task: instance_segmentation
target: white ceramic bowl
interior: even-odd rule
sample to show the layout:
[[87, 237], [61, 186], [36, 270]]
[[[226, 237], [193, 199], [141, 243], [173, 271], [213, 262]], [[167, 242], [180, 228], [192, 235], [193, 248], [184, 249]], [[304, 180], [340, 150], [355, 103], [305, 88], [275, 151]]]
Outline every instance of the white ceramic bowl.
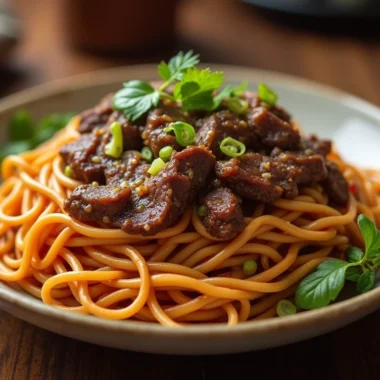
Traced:
[[[127, 321], [112, 321], [99, 319], [95, 317], [64, 312], [45, 305], [39, 300], [0, 282], [0, 307], [17, 317], [45, 329], [80, 340], [117, 348], [156, 353], [183, 354], [213, 354], [230, 353], [261, 349], [292, 343], [326, 333], [366, 316], [380, 307], [380, 287], [365, 294], [344, 299], [323, 309], [305, 312], [292, 316], [268, 320], [248, 322], [232, 327], [216, 324], [192, 326], [181, 329], [169, 329], [156, 324]], [[265, 82], [279, 93], [281, 105], [290, 111], [306, 132], [314, 132], [321, 136], [336, 140], [336, 146], [345, 159], [362, 166], [380, 167], [380, 150], [377, 145], [380, 140], [380, 112], [379, 108], [350, 95], [322, 85], [280, 74], [232, 66], [208, 65], [214, 69], [223, 70], [229, 83], [248, 81], [253, 90], [259, 82]], [[5, 126], [9, 116], [20, 107], [29, 109], [36, 118], [51, 112], [80, 111], [96, 104], [103, 95], [120, 87], [121, 82], [132, 79], [150, 80], [156, 78], [156, 67], [148, 65], [108, 70], [75, 77], [36, 88], [9, 97], [0, 101], [0, 126]], [[3, 128], [0, 139], [6, 142], [6, 135]]]

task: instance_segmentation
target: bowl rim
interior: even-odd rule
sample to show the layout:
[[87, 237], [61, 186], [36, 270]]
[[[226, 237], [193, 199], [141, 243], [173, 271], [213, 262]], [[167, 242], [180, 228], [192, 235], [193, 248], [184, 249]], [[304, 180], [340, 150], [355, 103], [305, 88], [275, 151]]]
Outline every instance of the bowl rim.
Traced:
[[[375, 309], [376, 305], [380, 300], [380, 287], [363, 294], [347, 299], [320, 309], [307, 311], [291, 316], [254, 321], [249, 321], [226, 328], [226, 324], [216, 324], [190, 325], [185, 328], [178, 329], [162, 326], [156, 323], [125, 320], [108, 320], [89, 315], [67, 312], [42, 303], [42, 301], [15, 289], [0, 280], [0, 306], [12, 314], [12, 308], [22, 309], [43, 316], [57, 320], [75, 324], [80, 327], [89, 327], [110, 331], [128, 333], [132, 335], [144, 334], [153, 334], [160, 337], [169, 337], [181, 338], [203, 336], [223, 336], [227, 335], [231, 337], [261, 335], [266, 332], [272, 331], [301, 329], [319, 323], [340, 319], [343, 314], [350, 314], [367, 309]], [[141, 79], [149, 79], [156, 71], [156, 65], [152, 64], [124, 66], [108, 69], [98, 70], [84, 74], [79, 74], [66, 78], [60, 79], [24, 90], [4, 98], [0, 102], [0, 115], [24, 104], [33, 101], [40, 101], [51, 96], [59, 95], [76, 90], [121, 82], [136, 72], [141, 73]], [[331, 86], [294, 76], [277, 72], [232, 65], [222, 65], [211, 63], [206, 63], [201, 66], [216, 68], [225, 72], [227, 78], [247, 78], [248, 83], [264, 78], [268, 84], [276, 84], [299, 91], [321, 96], [321, 92], [325, 98], [342, 104], [372, 117], [380, 123], [380, 108], [360, 98]]]

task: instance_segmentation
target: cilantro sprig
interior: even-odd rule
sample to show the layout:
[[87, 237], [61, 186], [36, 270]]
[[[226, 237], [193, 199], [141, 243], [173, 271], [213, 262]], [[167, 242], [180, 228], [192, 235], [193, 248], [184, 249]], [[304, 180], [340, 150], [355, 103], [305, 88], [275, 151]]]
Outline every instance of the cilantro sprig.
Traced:
[[[113, 107], [117, 110], [122, 111], [128, 120], [135, 121], [152, 108], [157, 106], [161, 99], [169, 99], [180, 104], [184, 111], [202, 110], [211, 111], [217, 109], [225, 98], [237, 97], [245, 91], [247, 84], [245, 83], [236, 88], [230, 85], [227, 86], [216, 94], [215, 92], [220, 88], [224, 81], [224, 76], [222, 72], [213, 72], [208, 68], [202, 70], [195, 67], [199, 62], [199, 55], [195, 54], [191, 51], [184, 53], [182, 51], [170, 59], [168, 63], [162, 61], [158, 66], [157, 72], [164, 82], [156, 89], [148, 83], [140, 80], [132, 80], [123, 84], [123, 88], [116, 93], [113, 100]], [[168, 87], [174, 85], [173, 96], [167, 92]]]
[[326, 306], [337, 298], [344, 286], [346, 280], [351, 281], [356, 283], [356, 288], [358, 293], [364, 293], [374, 288], [376, 271], [380, 266], [380, 232], [372, 221], [366, 216], [362, 214], [358, 217], [357, 221], [365, 243], [365, 249], [364, 253], [359, 247], [352, 247], [347, 250], [347, 261], [338, 259], [333, 259], [325, 261], [318, 266], [315, 271], [302, 280], [297, 289], [295, 299], [297, 307], [304, 309], [314, 309]]

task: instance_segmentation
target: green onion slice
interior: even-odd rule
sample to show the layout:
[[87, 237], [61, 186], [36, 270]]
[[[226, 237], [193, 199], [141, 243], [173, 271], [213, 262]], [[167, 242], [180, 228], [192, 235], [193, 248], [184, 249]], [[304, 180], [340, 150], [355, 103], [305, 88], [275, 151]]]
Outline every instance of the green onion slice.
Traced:
[[154, 176], [155, 176], [164, 168], [165, 164], [165, 162], [160, 158], [156, 158], [152, 163], [149, 169], [148, 168], [148, 173]]
[[173, 151], [173, 148], [170, 146], [166, 146], [162, 148], [161, 148], [159, 152], [159, 156], [162, 160], [166, 162], [169, 161]]
[[279, 301], [276, 308], [278, 316], [282, 317], [296, 314], [297, 310], [295, 305], [291, 302], [287, 300], [283, 300]]
[[255, 260], [250, 259], [245, 261], [244, 260], [243, 267], [243, 271], [245, 275], [251, 276], [256, 273], [257, 268], [257, 264]]
[[114, 158], [120, 158], [123, 152], [123, 137], [121, 124], [118, 122], [113, 122], [110, 127], [111, 135], [112, 133], [112, 138], [110, 142], [106, 145], [105, 150], [106, 155], [107, 155]]
[[230, 137], [228, 137], [223, 140], [222, 141], [220, 145], [220, 150], [226, 155], [230, 157], [237, 157], [242, 155], [245, 153], [246, 149], [245, 145], [241, 142]]
[[243, 114], [247, 113], [248, 107], [248, 102], [242, 99], [236, 98], [230, 98], [227, 103], [227, 105], [230, 111], [237, 114]]
[[200, 217], [204, 217], [205, 215], [205, 207], [206, 206], [202, 205], [198, 208], [198, 214]]
[[148, 162], [152, 162], [153, 158], [153, 154], [149, 147], [143, 147], [141, 151], [141, 154], [144, 160]]
[[172, 131], [174, 131], [175, 137], [176, 135], [176, 140], [180, 146], [185, 147], [194, 143], [196, 133], [194, 127], [191, 125], [187, 123], [179, 121], [172, 123], [170, 123], [168, 127], [164, 128], [164, 132], [168, 133]]
[[72, 178], [72, 170], [71, 166], [66, 166], [64, 170], [64, 173], [66, 177], [71, 178]]
[[274, 106], [276, 103], [278, 99], [278, 97], [277, 93], [264, 84], [262, 84], [262, 83], [258, 85], [258, 93], [259, 97], [261, 100], [269, 105]]

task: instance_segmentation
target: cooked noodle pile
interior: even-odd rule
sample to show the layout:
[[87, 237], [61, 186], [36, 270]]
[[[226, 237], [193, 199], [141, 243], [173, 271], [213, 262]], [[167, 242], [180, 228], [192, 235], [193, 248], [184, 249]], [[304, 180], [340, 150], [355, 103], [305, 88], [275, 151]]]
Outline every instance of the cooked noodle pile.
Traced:
[[[364, 213], [380, 225], [379, 174], [374, 171], [362, 171], [344, 162], [334, 153], [328, 157], [338, 163], [350, 185], [351, 192], [347, 208], [338, 209], [328, 206], [329, 201], [320, 186], [301, 189], [300, 194], [293, 200], [279, 199], [272, 205], [257, 204], [252, 216], [245, 219], [246, 226], [243, 232], [230, 242], [219, 242], [206, 232], [195, 210], [189, 208], [177, 224], [153, 237], [137, 236], [101, 225], [87, 225], [79, 222], [62, 212], [63, 201], [79, 183], [63, 175], [64, 165], [58, 151], [61, 146], [78, 138], [74, 122], [54, 138], [36, 150], [5, 158], [2, 169], [3, 183], [0, 188], [0, 280], [18, 286], [47, 304], [65, 310], [111, 319], [130, 319], [153, 322], [168, 326], [177, 326], [193, 323], [221, 322], [232, 325], [252, 319], [270, 318], [276, 316], [276, 305], [279, 300], [292, 298], [298, 282], [329, 256], [343, 257], [345, 249], [352, 245], [363, 246], [362, 237], [355, 222], [357, 214]], [[247, 279], [242, 270], [242, 264], [248, 259], [258, 260], [260, 271]]]

